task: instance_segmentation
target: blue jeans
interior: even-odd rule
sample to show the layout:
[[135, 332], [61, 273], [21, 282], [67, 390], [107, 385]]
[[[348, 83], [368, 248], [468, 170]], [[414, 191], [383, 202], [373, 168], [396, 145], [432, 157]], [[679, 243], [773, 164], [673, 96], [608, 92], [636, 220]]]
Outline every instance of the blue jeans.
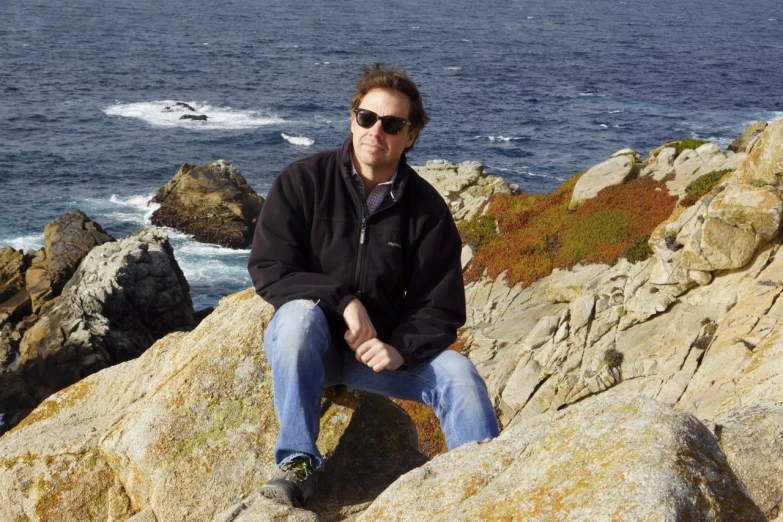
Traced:
[[432, 407], [439, 420], [448, 448], [452, 449], [468, 442], [496, 437], [499, 433], [496, 417], [484, 381], [470, 361], [455, 351], [445, 350], [435, 357], [410, 369], [387, 370], [376, 372], [356, 360], [353, 352], [337, 348], [333, 345], [326, 317], [316, 304], [308, 300], [296, 300], [287, 303], [278, 309], [265, 333], [264, 351], [272, 369], [275, 413], [280, 425], [274, 456], [278, 466], [300, 455], [310, 456], [314, 469], [321, 470], [324, 463], [315, 442], [318, 438], [322, 392], [325, 387], [341, 384], [357, 389], [397, 398], [422, 402]]

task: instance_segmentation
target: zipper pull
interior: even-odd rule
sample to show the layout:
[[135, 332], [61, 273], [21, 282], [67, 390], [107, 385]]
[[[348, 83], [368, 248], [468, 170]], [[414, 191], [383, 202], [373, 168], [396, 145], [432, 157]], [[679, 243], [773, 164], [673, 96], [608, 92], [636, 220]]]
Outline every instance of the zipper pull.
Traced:
[[361, 227], [360, 238], [360, 245], [363, 245], [365, 241], [366, 225], [366, 218], [363, 218]]

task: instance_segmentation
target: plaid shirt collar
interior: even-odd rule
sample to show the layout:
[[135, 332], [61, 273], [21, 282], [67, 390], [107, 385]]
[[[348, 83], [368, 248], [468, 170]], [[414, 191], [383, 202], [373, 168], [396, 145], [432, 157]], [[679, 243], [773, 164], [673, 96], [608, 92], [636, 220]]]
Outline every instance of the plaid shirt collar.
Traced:
[[370, 215], [374, 214], [378, 209], [388, 193], [390, 192], [397, 176], [397, 170], [395, 172], [390, 180], [386, 182], [380, 183], [370, 192], [369, 196], [365, 194], [365, 189], [364, 182], [356, 170], [352, 162], [352, 178], [355, 186], [363, 200], [365, 200], [369, 214]]

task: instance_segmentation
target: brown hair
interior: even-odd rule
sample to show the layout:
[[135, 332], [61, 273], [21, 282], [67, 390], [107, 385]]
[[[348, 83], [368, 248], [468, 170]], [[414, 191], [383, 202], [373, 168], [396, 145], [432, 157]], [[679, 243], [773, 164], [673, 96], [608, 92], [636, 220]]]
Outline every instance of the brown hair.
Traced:
[[[416, 85], [405, 73], [394, 66], [387, 67], [381, 61], [362, 68], [363, 74], [356, 82], [354, 95], [351, 104], [351, 112], [359, 107], [361, 102], [368, 92], [374, 89], [381, 89], [394, 92], [398, 92], [408, 97], [410, 101], [410, 112], [408, 118], [411, 123], [411, 128], [419, 130], [423, 129], [429, 121], [429, 117], [424, 108], [422, 98]], [[414, 147], [412, 145], [405, 149], [406, 153]]]

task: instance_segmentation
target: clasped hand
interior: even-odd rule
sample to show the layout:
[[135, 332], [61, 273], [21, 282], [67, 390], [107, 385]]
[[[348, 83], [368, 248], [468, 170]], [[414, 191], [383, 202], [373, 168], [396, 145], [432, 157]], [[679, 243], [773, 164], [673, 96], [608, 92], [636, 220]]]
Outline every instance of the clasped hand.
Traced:
[[405, 361], [395, 348], [377, 339], [377, 333], [365, 308], [359, 299], [353, 299], [344, 310], [343, 317], [348, 328], [345, 334], [344, 338], [348, 345], [355, 353], [356, 360], [379, 372], [386, 369], [391, 370], [397, 370]]

